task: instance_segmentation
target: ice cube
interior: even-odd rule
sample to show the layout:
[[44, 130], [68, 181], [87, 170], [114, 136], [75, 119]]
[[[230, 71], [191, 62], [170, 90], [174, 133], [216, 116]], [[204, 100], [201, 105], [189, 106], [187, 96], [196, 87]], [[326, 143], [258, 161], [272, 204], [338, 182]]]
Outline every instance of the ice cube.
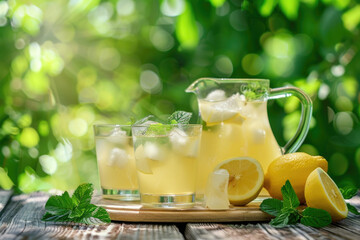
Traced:
[[148, 174], [152, 174], [152, 171], [149, 163], [147, 158], [146, 158], [144, 149], [143, 145], [141, 145], [136, 148], [135, 153], [136, 166], [137, 170], [143, 173]]
[[152, 160], [158, 161], [162, 161], [165, 160], [167, 153], [166, 155], [167, 150], [164, 146], [151, 142], [146, 142], [144, 145], [144, 152], [146, 157]]
[[260, 128], [258, 128], [254, 129], [256, 128], [252, 129], [252, 137], [253, 143], [257, 144], [261, 144], [265, 143], [266, 131], [264, 129]]
[[182, 130], [178, 128], [173, 128], [169, 134], [169, 139], [172, 145], [172, 149], [177, 153], [188, 157], [196, 157], [199, 151], [199, 139], [190, 137]]
[[116, 166], [120, 168], [121, 168], [125, 167], [128, 163], [129, 159], [129, 156], [125, 149], [117, 148], [116, 147], [111, 150], [107, 163], [108, 166]]
[[224, 90], [218, 89], [216, 90], [215, 90], [209, 93], [205, 99], [205, 100], [210, 101], [221, 101], [226, 99], [226, 94]]
[[208, 180], [205, 195], [205, 202], [207, 207], [211, 209], [215, 209], [219, 210], [224, 209], [229, 209], [228, 191], [229, 173], [227, 170], [223, 169], [218, 169], [210, 174]]
[[115, 128], [107, 138], [107, 140], [113, 143], [119, 144], [123, 145], [126, 144], [129, 138], [127, 135], [127, 132], [122, 130], [119, 128]]

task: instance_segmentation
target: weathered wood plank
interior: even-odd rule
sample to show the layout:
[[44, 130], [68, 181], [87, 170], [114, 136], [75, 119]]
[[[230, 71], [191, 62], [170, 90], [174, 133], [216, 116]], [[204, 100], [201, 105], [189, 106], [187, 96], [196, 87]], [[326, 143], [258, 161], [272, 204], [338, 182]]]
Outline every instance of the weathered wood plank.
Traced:
[[[339, 222], [334, 223], [329, 226], [319, 229], [309, 227], [299, 224], [280, 229], [272, 227], [268, 223], [250, 224], [210, 224], [206, 223], [198, 224], [188, 224], [185, 231], [186, 238], [191, 239], [328, 239], [332, 240], [347, 239], [360, 239], [360, 217], [349, 212], [349, 217]], [[360, 210], [360, 198], [359, 195], [348, 201]]]
[[144, 224], [135, 224], [113, 223], [107, 225], [97, 226], [90, 226], [75, 224], [64, 224], [45, 222], [40, 220], [45, 211], [44, 206], [48, 198], [48, 194], [40, 193], [27, 194], [13, 196], [0, 218], [0, 239], [150, 239], [184, 239], [178, 228], [174, 225]]
[[0, 214], [9, 200], [13, 193], [13, 191], [9, 190], [10, 191], [0, 190]]

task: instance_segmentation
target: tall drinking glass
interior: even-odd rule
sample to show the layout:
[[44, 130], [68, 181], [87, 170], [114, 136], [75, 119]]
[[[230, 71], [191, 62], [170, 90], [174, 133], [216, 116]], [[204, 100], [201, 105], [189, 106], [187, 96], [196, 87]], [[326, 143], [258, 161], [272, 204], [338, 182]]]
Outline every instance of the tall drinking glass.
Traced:
[[202, 127], [200, 124], [174, 125], [163, 125], [155, 124], [148, 126], [133, 126], [132, 129], [134, 140], [135, 157], [141, 198], [141, 203], [146, 206], [154, 207], [177, 208], [184, 208], [193, 206], [195, 199], [196, 171]]
[[94, 129], [96, 144], [96, 151], [99, 174], [103, 197], [106, 198], [116, 199], [126, 201], [139, 200], [138, 183], [136, 173], [133, 144], [133, 140], [131, 134], [131, 125], [95, 125]]

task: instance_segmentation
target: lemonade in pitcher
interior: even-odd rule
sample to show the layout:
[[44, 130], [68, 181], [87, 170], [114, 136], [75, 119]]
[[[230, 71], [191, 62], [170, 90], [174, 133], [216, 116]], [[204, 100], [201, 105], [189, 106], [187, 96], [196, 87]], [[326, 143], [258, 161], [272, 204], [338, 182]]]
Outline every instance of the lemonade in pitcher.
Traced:
[[[204, 78], [198, 80], [188, 87], [187, 92], [197, 93], [199, 110], [203, 125], [203, 129], [197, 177], [197, 198], [202, 200], [210, 172], [213, 172], [217, 165], [229, 159], [239, 157], [250, 157], [259, 161], [265, 173], [270, 162], [286, 152], [291, 151], [295, 151], [299, 147], [308, 128], [309, 117], [303, 118], [300, 122], [300, 127], [295, 137], [283, 148], [279, 147], [271, 129], [268, 119], [267, 104], [267, 100], [273, 98], [287, 97], [300, 91], [295, 88], [269, 89], [269, 80], [259, 79], [222, 79]], [[266, 195], [266, 191], [264, 189], [261, 194]], [[231, 175], [228, 183], [231, 184]]]

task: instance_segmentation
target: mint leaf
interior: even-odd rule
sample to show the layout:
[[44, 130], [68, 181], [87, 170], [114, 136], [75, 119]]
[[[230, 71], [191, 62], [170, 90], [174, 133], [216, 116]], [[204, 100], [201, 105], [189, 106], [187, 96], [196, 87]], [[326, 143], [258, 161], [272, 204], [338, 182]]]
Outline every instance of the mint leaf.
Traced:
[[282, 211], [284, 213], [288, 213], [289, 215], [289, 220], [288, 224], [295, 224], [299, 222], [301, 215], [300, 215], [298, 210], [297, 209], [287, 208], [283, 208]]
[[320, 209], [307, 207], [302, 213], [302, 217], [300, 221], [303, 225], [305, 225], [318, 228], [323, 227], [329, 225], [332, 221], [332, 219], [330, 215], [327, 211]]
[[281, 200], [277, 199], [268, 198], [270, 199], [264, 199], [260, 206], [260, 208], [262, 211], [267, 213], [273, 216], [277, 216], [280, 215], [281, 211], [281, 210], [283, 207], [283, 203]]
[[183, 111], [176, 111], [168, 118], [168, 122], [172, 122], [174, 120], [179, 124], [189, 124], [189, 122], [192, 116], [192, 113]]
[[97, 206], [90, 203], [93, 192], [93, 188], [92, 184], [81, 184], [75, 191], [71, 198], [66, 190], [61, 196], [51, 196], [45, 205], [46, 212], [42, 218], [43, 221], [66, 222], [73, 222], [89, 224], [100, 224], [107, 223], [111, 221], [109, 216], [105, 209]]
[[55, 215], [60, 215], [69, 214], [73, 208], [73, 202], [67, 191], [66, 191], [60, 196], [52, 196], [50, 197], [45, 205], [45, 208], [48, 213]]
[[109, 215], [105, 209], [92, 204], [90, 204], [84, 214], [81, 218], [77, 219], [79, 223], [83, 223], [91, 225], [95, 225], [99, 224], [110, 223], [111, 221]]
[[289, 180], [287, 180], [285, 184], [281, 189], [282, 194], [283, 198], [283, 207], [286, 208], [295, 208], [299, 206], [300, 204], [300, 202]]
[[284, 212], [286, 213], [282, 213], [275, 218], [270, 221], [270, 225], [275, 226], [273, 227], [281, 228], [286, 226], [289, 222], [289, 217], [290, 213]]
[[346, 199], [350, 199], [356, 195], [358, 191], [358, 189], [354, 187], [346, 186], [348, 187], [340, 188], [339, 189], [342, 194], [345, 200]]
[[158, 123], [150, 125], [147, 129], [146, 132], [147, 135], [155, 134], [153, 135], [167, 135], [167, 133], [171, 130], [172, 126], [168, 125], [166, 125], [159, 123]]
[[357, 215], [360, 215], [360, 214], [355, 206], [354, 206], [349, 203], [347, 203], [348, 210], [353, 213]]

